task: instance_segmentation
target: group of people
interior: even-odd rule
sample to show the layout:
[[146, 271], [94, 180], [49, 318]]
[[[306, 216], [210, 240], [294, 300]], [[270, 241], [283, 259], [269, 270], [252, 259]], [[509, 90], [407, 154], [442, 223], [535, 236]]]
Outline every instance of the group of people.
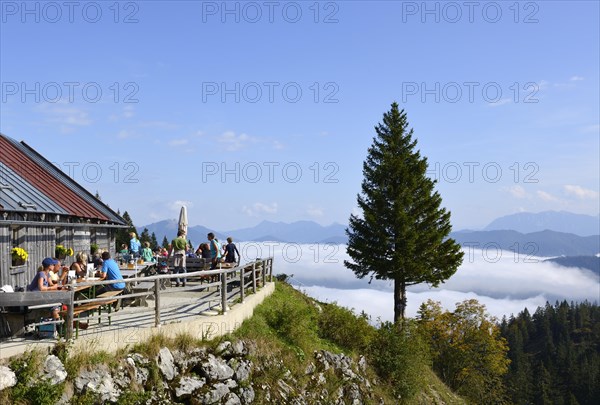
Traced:
[[[201, 243], [196, 250], [192, 253], [199, 257], [210, 260], [211, 264], [211, 269], [216, 269], [219, 263], [225, 262], [228, 263], [238, 263], [240, 259], [240, 255], [238, 250], [231, 237], [227, 237], [227, 244], [223, 247], [211, 231], [207, 236], [208, 242]], [[186, 259], [189, 255], [191, 248], [188, 243], [184, 232], [180, 230], [176, 238], [171, 241], [168, 257], [174, 256], [174, 274], [186, 274]], [[182, 286], [185, 287], [186, 283], [186, 278], [176, 278], [176, 287]]]
[[[37, 291], [41, 292], [56, 291], [60, 290], [68, 285], [68, 273], [71, 269], [78, 278], [87, 276], [88, 255], [83, 252], [79, 252], [76, 256], [76, 261], [69, 267], [63, 265], [59, 259], [48, 257], [43, 259], [42, 263], [31, 282], [26, 289], [29, 291]], [[120, 280], [123, 278], [120, 272], [118, 264], [112, 259], [108, 250], [101, 253], [101, 261], [94, 274], [101, 280]], [[125, 282], [118, 282], [116, 283], [103, 285], [96, 293], [98, 295], [106, 291], [116, 291], [125, 289]], [[51, 315], [54, 320], [60, 320], [60, 314], [61, 306], [56, 306], [51, 308]], [[84, 323], [80, 323], [80, 327], [84, 329], [88, 326]]]

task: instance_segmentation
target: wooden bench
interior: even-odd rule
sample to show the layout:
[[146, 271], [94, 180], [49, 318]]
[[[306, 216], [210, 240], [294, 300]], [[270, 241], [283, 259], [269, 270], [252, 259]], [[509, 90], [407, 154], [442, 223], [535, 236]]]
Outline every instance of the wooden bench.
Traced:
[[[107, 317], [109, 325], [111, 325], [112, 304], [118, 302], [120, 298], [114, 298], [121, 294], [122, 290], [115, 291], [106, 291], [95, 298], [107, 298], [106, 300], [86, 303], [78, 306], [73, 309], [73, 314], [76, 332], [76, 338], [78, 335], [80, 324], [79, 315], [86, 312], [91, 312], [98, 311], [98, 323], [101, 323], [102, 308], [106, 309], [108, 313], [108, 317]], [[61, 315], [66, 316], [69, 311], [61, 311]]]

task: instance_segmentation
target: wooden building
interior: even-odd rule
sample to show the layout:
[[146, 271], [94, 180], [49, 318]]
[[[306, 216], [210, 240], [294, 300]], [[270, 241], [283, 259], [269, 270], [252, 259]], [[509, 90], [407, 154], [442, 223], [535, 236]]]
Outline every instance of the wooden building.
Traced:
[[[82, 251], [89, 254], [91, 245], [96, 244], [100, 248], [115, 252], [115, 237], [117, 229], [127, 227], [124, 219], [45, 158], [24, 142], [18, 142], [0, 133], [0, 285], [26, 286], [34, 276], [43, 258], [55, 256], [55, 245], [62, 245], [66, 248], [71, 248], [76, 253]], [[13, 260], [11, 252], [14, 247], [20, 247], [28, 253], [28, 260], [23, 264]], [[67, 266], [75, 260], [75, 256], [66, 258], [65, 262]]]

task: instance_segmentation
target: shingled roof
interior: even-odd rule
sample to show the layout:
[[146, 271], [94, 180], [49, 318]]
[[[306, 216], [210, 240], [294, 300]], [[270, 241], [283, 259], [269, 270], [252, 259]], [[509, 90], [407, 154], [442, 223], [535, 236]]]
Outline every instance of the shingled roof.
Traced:
[[24, 142], [19, 142], [0, 133], [0, 211], [13, 212], [30, 212], [65, 215], [116, 225], [126, 225], [124, 219], [107, 206]]

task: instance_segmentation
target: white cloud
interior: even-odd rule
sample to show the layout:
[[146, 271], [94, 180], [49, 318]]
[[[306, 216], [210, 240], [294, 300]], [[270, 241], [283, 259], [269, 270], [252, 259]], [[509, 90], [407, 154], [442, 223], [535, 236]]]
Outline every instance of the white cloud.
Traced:
[[575, 76], [577, 75], [573, 76], [568, 80], [571, 81], [583, 81], [584, 79], [583, 77], [579, 76]]
[[[515, 253], [511, 251], [479, 250], [465, 250], [464, 260], [455, 275], [437, 288], [430, 288], [426, 284], [410, 287], [408, 293], [408, 315], [414, 316], [420, 304], [430, 298], [442, 302], [445, 308], [453, 310], [456, 302], [474, 297], [487, 306], [489, 312], [496, 317], [521, 312], [526, 306], [532, 313], [536, 307], [555, 300], [580, 301], [598, 301], [599, 280], [597, 276], [586, 270], [562, 267], [538, 257]], [[243, 260], [273, 256], [275, 260], [274, 273], [293, 274], [293, 284], [324, 301], [337, 301], [342, 305], [369, 313], [375, 320], [378, 316], [390, 321], [393, 316], [393, 285], [391, 281], [374, 280], [369, 285], [369, 278], [357, 279], [352, 271], [344, 267], [343, 260], [350, 260], [345, 245], [270, 243], [242, 243], [238, 244]]]
[[580, 186], [574, 185], [565, 185], [564, 188], [566, 195], [572, 195], [580, 199], [598, 199], [599, 193], [589, 189], [586, 189]]
[[135, 110], [134, 106], [130, 105], [126, 105], [119, 114], [113, 114], [109, 116], [109, 120], [113, 122], [122, 120], [123, 119], [128, 119], [133, 118], [135, 114]]
[[538, 190], [536, 193], [538, 197], [544, 201], [551, 202], [558, 202], [559, 200], [558, 198], [544, 191]]
[[181, 209], [182, 206], [186, 206], [188, 209], [194, 206], [193, 202], [184, 200], [177, 200], [166, 204], [167, 208], [172, 211], [179, 213]]
[[257, 202], [249, 206], [244, 205], [242, 208], [242, 211], [249, 216], [255, 217], [260, 215], [258, 214], [273, 214], [277, 213], [278, 207], [277, 203], [266, 204]]
[[[538, 84], [537, 82], [538, 88], [538, 90], [543, 90], [547, 89], [550, 84], [548, 81], [544, 80], [540, 80]], [[527, 89], [530, 90], [532, 89]]]
[[78, 127], [82, 127], [91, 125], [92, 121], [87, 111], [75, 107], [71, 105], [66, 104], [66, 101], [61, 101], [53, 104], [45, 103], [40, 105], [39, 110], [48, 117], [47, 121], [54, 124], [59, 124], [61, 132], [66, 133], [73, 132]]
[[248, 135], [244, 133], [238, 135], [232, 131], [227, 131], [221, 135], [216, 138], [217, 142], [223, 145], [224, 149], [227, 151], [235, 151], [239, 150], [243, 148], [250, 142], [254, 141], [254, 139]]
[[523, 187], [519, 185], [508, 187], [503, 189], [507, 191], [514, 197], [520, 199], [527, 197], [527, 193]]
[[310, 216], [319, 218], [324, 216], [324, 211], [322, 207], [315, 206], [310, 204], [306, 212]]
[[130, 138], [135, 136], [135, 134], [133, 131], [125, 130], [123, 129], [122, 131], [121, 129], [117, 135], [118, 138], [123, 139]]

